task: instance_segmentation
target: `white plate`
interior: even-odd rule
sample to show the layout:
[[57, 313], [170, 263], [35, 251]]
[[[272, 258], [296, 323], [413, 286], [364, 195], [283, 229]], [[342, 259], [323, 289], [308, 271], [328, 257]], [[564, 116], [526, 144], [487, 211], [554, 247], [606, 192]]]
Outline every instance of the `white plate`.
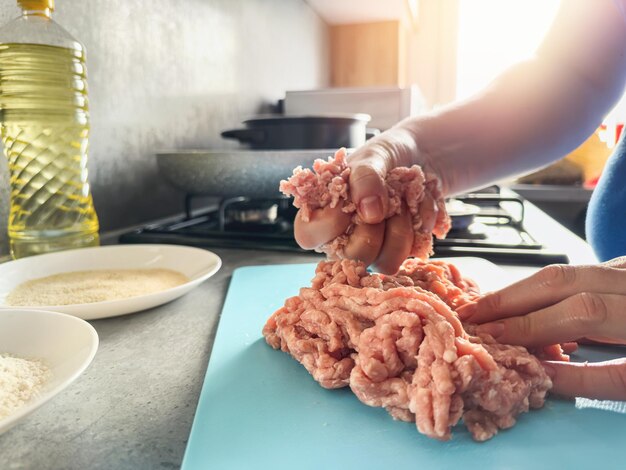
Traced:
[[[54, 311], [70, 314], [86, 320], [90, 320], [127, 314], [155, 307], [173, 300], [185, 294], [217, 272], [221, 265], [221, 259], [215, 254], [207, 250], [177, 245], [148, 245], [119, 245], [77, 249], [36, 256], [8, 262], [0, 265], [0, 309], [32, 309]], [[149, 268], [171, 269], [187, 276], [191, 280], [184, 284], [158, 292], [124, 299], [92, 303], [55, 306], [10, 306], [5, 303], [6, 297], [16, 286], [25, 281], [65, 272], [106, 269], [146, 269]]]
[[0, 353], [13, 355], [21, 358], [41, 360], [50, 370], [51, 374], [38, 396], [0, 421], [0, 434], [4, 432], [59, 393], [77, 378], [90, 364], [98, 347], [98, 336], [94, 328], [88, 323], [75, 317], [54, 312], [26, 310], [0, 310]]

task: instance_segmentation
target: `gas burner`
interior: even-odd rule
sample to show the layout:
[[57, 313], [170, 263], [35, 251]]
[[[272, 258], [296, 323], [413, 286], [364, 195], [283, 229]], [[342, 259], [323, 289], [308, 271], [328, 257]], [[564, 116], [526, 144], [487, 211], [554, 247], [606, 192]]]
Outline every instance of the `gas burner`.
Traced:
[[487, 234], [488, 228], [485, 224], [478, 222], [474, 222], [466, 228], [455, 228], [454, 225], [448, 233], [447, 238], [455, 239], [476, 240], [483, 240], [487, 238]]
[[227, 205], [225, 209], [225, 216], [228, 221], [243, 224], [253, 223], [254, 224], [272, 224], [276, 222], [278, 215], [278, 202], [271, 200], [238, 200]]
[[[293, 223], [297, 211], [292, 205], [290, 199], [282, 197], [274, 199], [252, 199], [241, 197], [223, 200], [218, 208], [192, 217], [190, 209], [192, 196], [186, 196], [187, 217], [176, 222], [150, 226], [122, 235], [119, 240], [124, 243], [169, 243], [205, 247], [242, 248], [294, 252], [304, 252], [294, 240]], [[435, 252], [438, 257], [453, 256], [476, 256], [503, 263], [516, 264], [529, 264], [541, 266], [553, 263], [569, 263], [566, 255], [549, 251], [540, 241], [540, 235], [535, 237], [524, 228], [524, 201], [519, 198], [502, 196], [497, 187], [489, 187], [479, 193], [469, 194], [455, 199], [479, 207], [479, 212], [475, 214], [473, 223], [468, 226], [451, 230], [446, 239], [434, 241]]]

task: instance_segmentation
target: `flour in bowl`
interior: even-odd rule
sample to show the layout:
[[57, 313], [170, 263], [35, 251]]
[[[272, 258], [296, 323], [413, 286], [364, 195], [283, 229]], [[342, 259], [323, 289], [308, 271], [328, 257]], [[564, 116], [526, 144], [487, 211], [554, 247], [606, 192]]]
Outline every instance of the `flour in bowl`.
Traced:
[[98, 270], [67, 272], [27, 281], [19, 285], [9, 293], [6, 299], [6, 304], [12, 306], [50, 306], [91, 303], [123, 299], [158, 292], [184, 284], [189, 282], [189, 278], [179, 272], [167, 269], [119, 269], [115, 270]]
[[0, 354], [0, 420], [8, 416], [32, 399], [39, 395], [44, 384], [51, 374], [48, 368], [41, 362], [37, 360], [30, 360], [24, 359], [7, 354]]

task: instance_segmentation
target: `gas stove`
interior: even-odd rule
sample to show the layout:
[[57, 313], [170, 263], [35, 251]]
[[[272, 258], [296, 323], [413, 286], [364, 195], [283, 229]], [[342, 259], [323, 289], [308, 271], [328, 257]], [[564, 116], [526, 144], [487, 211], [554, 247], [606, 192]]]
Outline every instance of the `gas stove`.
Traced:
[[[293, 236], [293, 223], [296, 212], [289, 198], [263, 199], [252, 199], [241, 197], [222, 200], [218, 207], [196, 214], [191, 214], [192, 196], [186, 196], [186, 216], [172, 222], [149, 225], [122, 235], [119, 240], [123, 243], [157, 243], [180, 244], [208, 248], [236, 248], [293, 252], [305, 252], [296, 243]], [[460, 256], [476, 256], [500, 263], [542, 266], [554, 263], [569, 263], [566, 254], [551, 251], [542, 243], [540, 234], [531, 234], [524, 227], [524, 203], [522, 199], [501, 194], [499, 187], [490, 187], [483, 190], [455, 198], [478, 208], [472, 223], [468, 227], [453, 228], [444, 240], [435, 240], [434, 247], [435, 255], [439, 257]]]

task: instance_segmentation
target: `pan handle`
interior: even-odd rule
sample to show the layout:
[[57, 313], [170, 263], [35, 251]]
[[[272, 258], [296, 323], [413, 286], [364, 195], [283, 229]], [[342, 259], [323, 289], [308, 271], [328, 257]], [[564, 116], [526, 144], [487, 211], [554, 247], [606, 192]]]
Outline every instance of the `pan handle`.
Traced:
[[235, 139], [240, 141], [242, 143], [255, 144], [259, 144], [263, 143], [266, 139], [266, 135], [265, 131], [257, 129], [233, 129], [221, 132], [221, 136], [225, 138]]

